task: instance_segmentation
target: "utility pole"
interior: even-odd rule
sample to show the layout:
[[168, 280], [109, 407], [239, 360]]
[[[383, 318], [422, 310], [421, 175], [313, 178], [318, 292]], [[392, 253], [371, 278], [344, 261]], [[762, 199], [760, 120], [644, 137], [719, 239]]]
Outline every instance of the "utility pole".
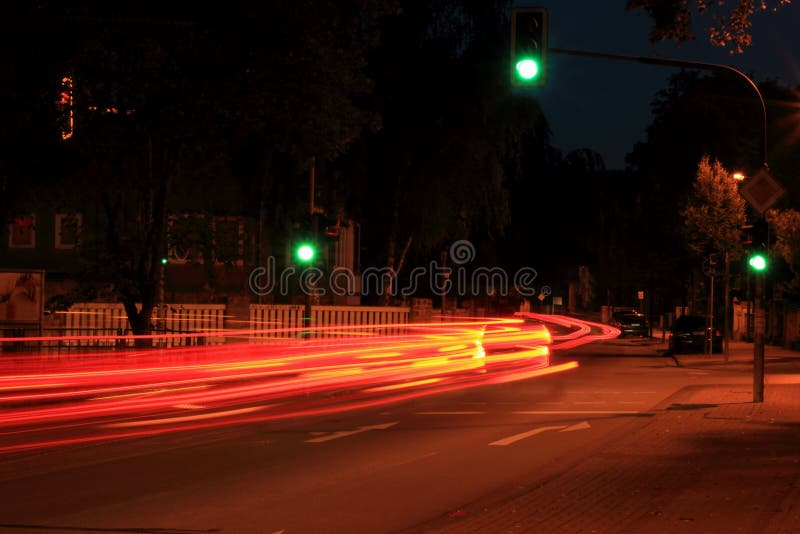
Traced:
[[704, 352], [710, 356], [713, 352], [714, 317], [714, 297], [715, 273], [711, 270], [710, 277], [710, 281], [709, 300], [707, 308], [707, 332], [706, 341], [704, 349]]
[[724, 361], [727, 363], [729, 359], [729, 345], [730, 329], [729, 325], [730, 315], [730, 270], [729, 253], [726, 249], [724, 253], [724, 314], [723, 318], [724, 322], [723, 329], [723, 347]]

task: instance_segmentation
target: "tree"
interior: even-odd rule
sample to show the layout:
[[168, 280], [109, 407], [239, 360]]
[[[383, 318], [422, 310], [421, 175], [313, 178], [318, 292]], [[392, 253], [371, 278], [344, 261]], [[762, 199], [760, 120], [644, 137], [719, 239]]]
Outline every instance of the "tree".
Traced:
[[[742, 249], [742, 227], [746, 221], [745, 202], [739, 193], [737, 182], [718, 160], [711, 161], [708, 155], [704, 155], [699, 164], [692, 194], [686, 207], [682, 212], [688, 237], [688, 245], [697, 254], [703, 256], [718, 252], [724, 254], [724, 327], [725, 351], [727, 355], [730, 287], [730, 270], [729, 263], [731, 256], [737, 257]], [[713, 297], [709, 302], [710, 317], [714, 315]], [[713, 296], [713, 277], [711, 295]]]
[[[646, 140], [636, 144], [627, 157], [634, 184], [635, 197], [629, 208], [634, 214], [632, 245], [626, 254], [629, 264], [642, 272], [655, 274], [655, 287], [665, 301], [665, 308], [680, 304], [670, 300], [683, 296], [680, 305], [687, 305], [685, 288], [692, 285], [696, 263], [685, 244], [684, 221], [676, 206], [682, 206], [691, 193], [698, 162], [704, 154], [713, 154], [725, 168], [753, 175], [763, 164], [762, 143], [763, 136], [761, 106], [748, 86], [721, 72], [706, 76], [690, 71], [682, 71], [672, 76], [667, 88], [656, 95], [652, 103], [653, 120], [647, 129]], [[767, 156], [772, 174], [786, 186], [788, 198], [796, 202], [800, 195], [800, 187], [790, 178], [800, 162], [800, 154], [796, 149], [796, 92], [773, 81], [759, 83], [767, 105], [769, 124], [769, 152]]]
[[355, 177], [348, 200], [353, 215], [364, 222], [365, 260], [397, 269], [407, 243], [412, 243], [405, 264], [426, 263], [432, 257], [437, 259], [453, 240], [468, 238], [479, 242], [482, 258], [489, 260], [510, 219], [508, 191], [512, 182], [522, 179], [520, 161], [549, 135], [541, 110], [533, 99], [511, 96], [506, 69], [508, 18], [505, 1], [446, 0], [428, 3], [404, 2], [402, 15], [385, 20], [382, 44], [370, 57], [370, 76], [376, 81], [371, 103], [383, 118], [381, 131], [365, 135], [359, 150], [347, 155], [348, 176]]
[[[57, 150], [70, 152], [71, 166], [59, 169], [60, 178], [69, 178], [73, 189], [82, 192], [79, 208], [92, 213], [91, 201], [99, 208], [93, 222], [95, 233], [83, 242], [92, 284], [102, 286], [124, 304], [134, 334], [147, 333], [157, 293], [171, 201], [181, 189], [213, 195], [215, 190], [201, 179], [221, 159], [228, 168], [237, 151], [231, 139], [259, 139], [262, 162], [281, 156], [291, 170], [306, 166], [309, 156], [336, 157], [366, 128], [377, 126], [377, 116], [360, 105], [371, 84], [365, 73], [367, 51], [376, 44], [378, 18], [390, 11], [393, 3], [315, 0], [303, 3], [284, 1], [228, 6], [224, 12], [187, 2], [160, 3], [147, 0], [134, 4], [59, 3], [47, 1], [15, 8], [5, 51], [18, 51], [14, 61], [11, 79], [5, 90], [12, 98], [3, 104], [18, 111], [15, 123], [23, 127], [34, 112], [55, 108], [58, 81], [67, 74], [74, 80], [75, 133]], [[30, 174], [4, 164], [0, 171], [0, 215], [8, 211], [6, 193], [14, 193], [11, 171], [23, 182]], [[37, 160], [48, 161], [39, 146], [29, 141], [23, 154], [39, 153]], [[217, 173], [216, 180], [231, 176], [231, 172]], [[262, 178], [248, 175], [243, 180], [260, 182]], [[251, 188], [268, 195], [268, 188], [256, 186]], [[269, 172], [269, 165], [263, 164], [262, 174]]]
[[736, 255], [741, 254], [742, 244], [742, 227], [745, 222], [745, 202], [739, 193], [737, 183], [731, 172], [727, 171], [717, 159], [712, 161], [706, 154], [698, 164], [696, 178], [693, 188], [693, 192], [686, 207], [681, 213], [685, 220], [685, 227], [688, 238], [688, 246], [700, 256], [717, 252], [726, 252]]
[[774, 251], [781, 257], [788, 267], [792, 276], [780, 283], [786, 293], [796, 300], [800, 297], [800, 212], [792, 209], [784, 210], [769, 210], [766, 215], [767, 222], [775, 233]]
[[628, 0], [626, 10], [645, 9], [653, 22], [650, 34], [650, 42], [671, 40], [681, 43], [694, 39], [693, 19], [699, 16], [710, 16], [713, 22], [708, 28], [708, 39], [713, 46], [729, 47], [730, 53], [740, 53], [752, 43], [749, 29], [752, 25], [751, 19], [757, 9], [774, 11], [791, 3], [791, 0], [762, 0], [758, 2], [751, 0], [739, 0], [729, 3], [711, 0]]

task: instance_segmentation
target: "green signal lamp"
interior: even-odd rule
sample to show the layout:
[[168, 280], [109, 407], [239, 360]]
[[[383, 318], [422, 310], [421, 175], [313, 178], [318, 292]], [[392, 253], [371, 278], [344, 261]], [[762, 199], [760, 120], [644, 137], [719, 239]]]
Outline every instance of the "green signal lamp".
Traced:
[[295, 254], [298, 260], [303, 263], [309, 263], [313, 260], [316, 255], [315, 248], [309, 244], [305, 243], [299, 245], [296, 250]]
[[168, 264], [168, 258], [166, 257], [162, 257], [161, 260], [161, 264], [164, 265]]
[[767, 261], [764, 255], [760, 254], [757, 254], [750, 257], [748, 263], [751, 268], [756, 271], [764, 271], [767, 266]]
[[515, 66], [517, 76], [524, 81], [532, 81], [538, 77], [540, 70], [538, 62], [534, 59], [530, 58], [523, 58], [518, 61]]

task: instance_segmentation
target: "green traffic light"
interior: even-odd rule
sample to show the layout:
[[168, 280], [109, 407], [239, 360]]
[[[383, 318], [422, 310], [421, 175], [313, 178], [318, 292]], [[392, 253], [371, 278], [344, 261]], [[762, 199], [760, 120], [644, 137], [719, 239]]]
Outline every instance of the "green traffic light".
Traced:
[[523, 58], [517, 62], [515, 66], [517, 74], [522, 80], [529, 81], [533, 80], [539, 75], [539, 66], [536, 60], [529, 58]]
[[164, 266], [165, 265], [168, 263], [168, 258], [164, 257], [161, 258], [161, 262]]
[[315, 251], [314, 247], [308, 244], [302, 244], [297, 248], [296, 253], [297, 258], [302, 262], [306, 263], [312, 261], [315, 255]]
[[762, 271], [766, 269], [767, 263], [766, 258], [762, 255], [758, 254], [753, 256], [749, 259], [749, 264], [754, 270], [758, 271]]

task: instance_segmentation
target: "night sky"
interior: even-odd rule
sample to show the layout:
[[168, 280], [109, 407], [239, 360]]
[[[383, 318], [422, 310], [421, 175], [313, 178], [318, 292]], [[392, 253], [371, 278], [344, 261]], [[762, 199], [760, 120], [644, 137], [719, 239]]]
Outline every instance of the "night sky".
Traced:
[[[777, 13], [759, 12], [753, 17], [753, 45], [742, 54], [730, 55], [727, 50], [710, 46], [703, 28], [695, 22], [696, 41], [677, 47], [672, 41], [650, 46], [647, 38], [651, 22], [644, 11], [625, 12], [624, 1], [600, 2], [594, 0], [542, 1], [538, 3], [549, 9], [549, 45], [556, 48], [576, 49], [632, 55], [656, 56], [727, 64], [742, 70], [758, 81], [774, 78], [789, 86], [800, 86], [800, 62], [797, 57], [800, 46], [797, 30], [800, 26], [800, 6], [794, 4], [781, 8]], [[649, 105], [655, 93], [666, 86], [666, 78], [679, 69], [624, 62], [550, 54], [548, 58], [548, 84], [536, 91], [554, 134], [554, 144], [566, 152], [579, 148], [592, 148], [602, 154], [609, 168], [624, 168], [626, 154], [636, 142], [643, 139], [645, 130], [651, 121]], [[696, 21], [705, 24], [710, 21], [706, 17]], [[742, 83], [732, 78], [732, 83]]]

